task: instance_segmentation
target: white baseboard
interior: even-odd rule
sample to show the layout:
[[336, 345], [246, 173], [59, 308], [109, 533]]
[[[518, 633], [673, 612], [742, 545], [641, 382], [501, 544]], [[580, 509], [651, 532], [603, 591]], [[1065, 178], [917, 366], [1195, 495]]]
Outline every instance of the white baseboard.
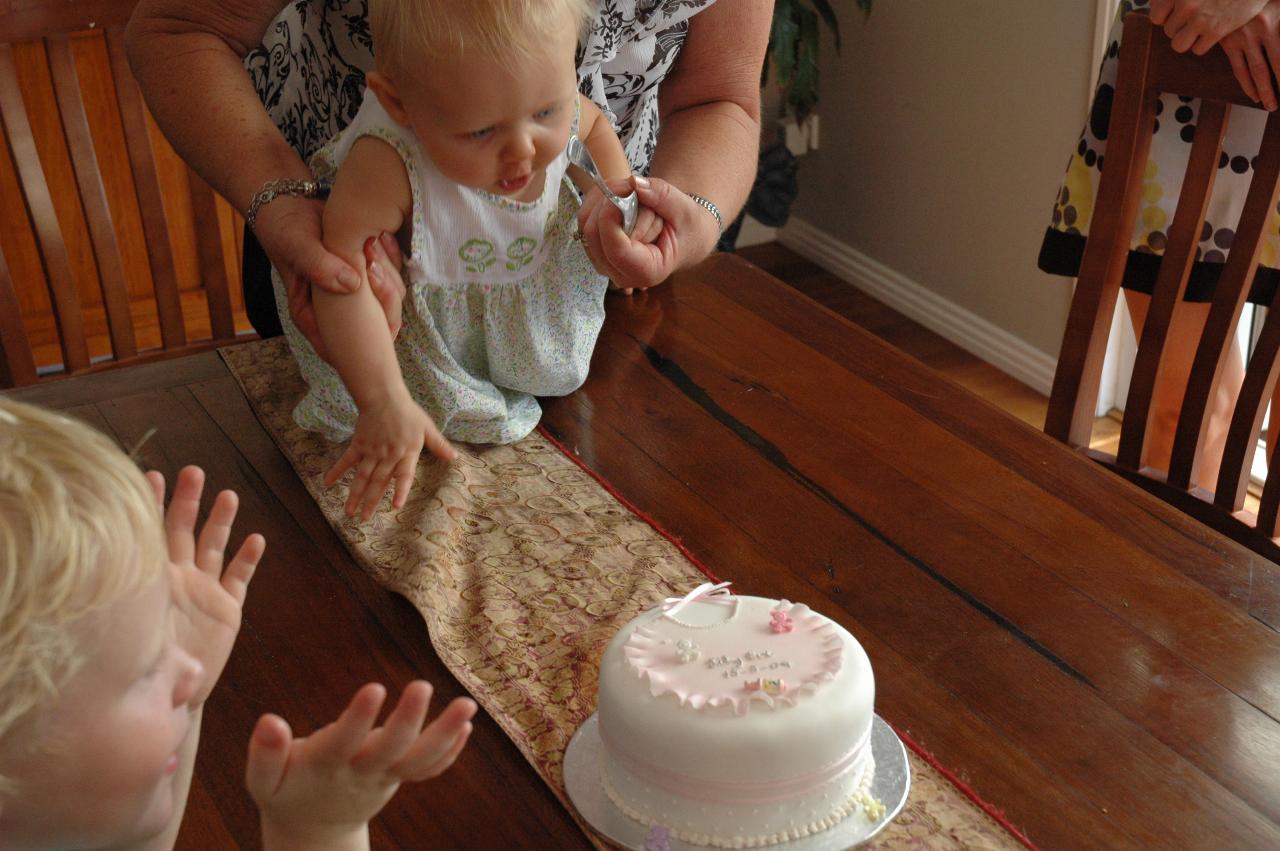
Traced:
[[800, 219], [792, 217], [786, 227], [779, 231], [777, 239], [780, 243], [821, 266], [852, 285], [923, 325], [1040, 393], [1049, 395], [1056, 364], [1055, 359], [979, 316], [957, 305]]
[[777, 229], [764, 225], [749, 215], [744, 217], [735, 245], [739, 247], [745, 247], [773, 241], [777, 238]]

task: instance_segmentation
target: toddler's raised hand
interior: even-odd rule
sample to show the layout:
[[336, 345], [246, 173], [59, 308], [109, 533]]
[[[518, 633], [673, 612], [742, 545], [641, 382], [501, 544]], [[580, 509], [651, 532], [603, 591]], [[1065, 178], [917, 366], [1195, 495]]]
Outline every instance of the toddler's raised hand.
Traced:
[[[182, 647], [201, 662], [206, 672], [201, 689], [193, 700], [193, 706], [202, 704], [218, 680], [228, 658], [240, 627], [242, 608], [248, 586], [265, 548], [265, 539], [259, 534], [248, 535], [229, 564], [225, 560], [225, 551], [238, 509], [238, 497], [234, 491], [224, 490], [218, 494], [208, 517], [197, 538], [195, 530], [205, 478], [202, 468], [189, 465], [180, 471], [175, 484], [173, 497], [165, 516], [171, 586], [178, 640]], [[147, 476], [162, 507], [165, 493], [165, 479], [159, 472], [149, 471]]]
[[306, 738], [294, 738], [287, 722], [275, 715], [264, 715], [257, 724], [250, 740], [245, 785], [261, 811], [264, 849], [288, 847], [367, 848], [367, 824], [393, 796], [401, 782], [425, 780], [437, 776], [451, 766], [467, 741], [476, 707], [472, 700], [458, 697], [432, 722], [423, 728], [432, 692], [430, 684], [417, 680], [409, 685], [382, 727], [373, 727], [387, 694], [383, 686], [371, 683], [361, 688], [338, 719]]
[[430, 417], [405, 391], [396, 393], [380, 404], [366, 406], [360, 413], [354, 435], [347, 449], [325, 476], [325, 484], [330, 487], [349, 469], [356, 469], [344, 511], [351, 516], [362, 510], [362, 519], [367, 521], [373, 516], [391, 480], [396, 480], [392, 507], [402, 507], [407, 498], [424, 444], [432, 454], [446, 461], [456, 458], [456, 451], [442, 435]]

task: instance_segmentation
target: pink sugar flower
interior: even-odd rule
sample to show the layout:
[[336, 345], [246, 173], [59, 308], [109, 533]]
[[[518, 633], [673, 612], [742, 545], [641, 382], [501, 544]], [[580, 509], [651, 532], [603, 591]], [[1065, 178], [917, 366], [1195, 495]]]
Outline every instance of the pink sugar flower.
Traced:
[[775, 633], [784, 633], [791, 632], [794, 628], [793, 622], [789, 615], [785, 612], [776, 610], [771, 613], [771, 618], [770, 629]]
[[655, 825], [650, 828], [645, 838], [644, 851], [669, 851], [670, 847], [670, 830], [666, 826]]

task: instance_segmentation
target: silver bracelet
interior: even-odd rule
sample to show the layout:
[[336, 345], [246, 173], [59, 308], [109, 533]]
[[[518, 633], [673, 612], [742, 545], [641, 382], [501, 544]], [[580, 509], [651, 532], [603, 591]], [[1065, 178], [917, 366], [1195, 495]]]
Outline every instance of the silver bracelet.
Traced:
[[309, 198], [322, 198], [327, 196], [330, 187], [327, 183], [317, 180], [277, 179], [267, 181], [252, 198], [246, 211], [245, 222], [250, 229], [254, 228], [257, 214], [262, 207], [281, 196], [289, 196]]
[[714, 203], [699, 195], [691, 193], [686, 193], [693, 201], [707, 210], [715, 217], [719, 232], [723, 233], [723, 218], [718, 208]]

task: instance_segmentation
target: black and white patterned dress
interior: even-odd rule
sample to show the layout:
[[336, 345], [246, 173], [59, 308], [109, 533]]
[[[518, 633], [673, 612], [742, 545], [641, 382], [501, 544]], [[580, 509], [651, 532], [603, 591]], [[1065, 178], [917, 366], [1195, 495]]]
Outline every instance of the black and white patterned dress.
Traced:
[[[264, 33], [263, 44], [246, 56], [245, 65], [266, 108], [286, 138], [305, 159], [346, 126], [361, 105], [365, 71], [372, 67], [372, 48], [367, 19], [367, 0], [296, 0], [284, 8]], [[685, 39], [691, 17], [711, 5], [715, 0], [599, 0], [595, 19], [578, 49], [579, 90], [594, 101], [608, 116], [622, 141], [633, 171], [646, 174], [658, 138], [658, 87], [674, 64]]]

